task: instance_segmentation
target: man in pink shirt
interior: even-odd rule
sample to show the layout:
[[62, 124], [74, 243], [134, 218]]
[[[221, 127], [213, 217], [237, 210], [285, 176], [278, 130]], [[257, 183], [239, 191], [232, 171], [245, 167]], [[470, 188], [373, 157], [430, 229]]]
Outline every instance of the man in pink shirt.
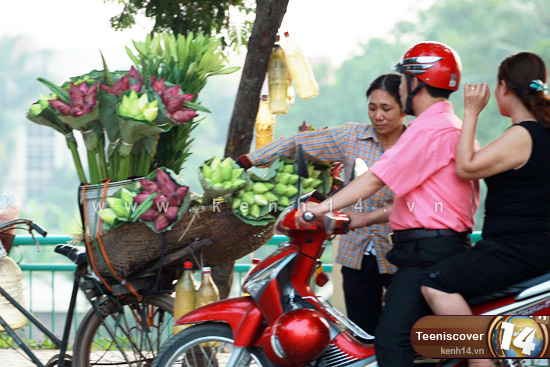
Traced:
[[380, 367], [413, 366], [414, 351], [410, 343], [410, 331], [414, 323], [421, 317], [432, 312], [420, 292], [420, 281], [426, 268], [450, 256], [468, 249], [471, 245], [468, 235], [473, 229], [473, 219], [479, 203], [479, 182], [460, 179], [455, 174], [454, 154], [462, 123], [453, 111], [452, 105], [448, 100], [449, 95], [459, 87], [461, 68], [460, 58], [452, 48], [438, 42], [422, 42], [410, 48], [396, 68], [402, 75], [400, 94], [406, 113], [417, 117], [403, 134], [397, 144], [383, 154], [382, 158], [367, 172], [352, 182], [335, 195], [319, 205], [307, 205], [305, 209], [320, 218], [327, 212], [351, 205], [359, 199], [368, 197], [386, 185], [395, 193], [393, 208], [381, 209], [365, 214], [365, 220], [360, 225], [370, 225], [382, 221], [379, 211], [387, 211], [393, 232], [394, 248], [387, 255], [388, 260], [399, 267], [385, 296], [385, 304], [377, 330], [375, 342], [378, 363]]

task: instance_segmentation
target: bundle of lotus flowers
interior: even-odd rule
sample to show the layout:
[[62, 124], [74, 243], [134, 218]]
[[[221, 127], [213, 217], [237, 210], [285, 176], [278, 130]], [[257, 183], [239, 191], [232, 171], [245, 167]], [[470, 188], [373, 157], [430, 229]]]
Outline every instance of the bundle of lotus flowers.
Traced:
[[[39, 78], [52, 92], [49, 96], [41, 95], [38, 101], [31, 105], [27, 117], [33, 122], [53, 128], [64, 135], [71, 153], [81, 182], [97, 184], [106, 179], [120, 181], [131, 177], [144, 176], [156, 168], [164, 166], [178, 172], [190, 152], [190, 133], [197, 122], [198, 111], [210, 112], [198, 102], [196, 93], [189, 93], [188, 89], [194, 84], [192, 79], [181, 80], [177, 75], [182, 73], [183, 64], [174, 64], [172, 59], [164, 52], [162, 57], [137, 57], [128, 52], [137, 69], [132, 66], [129, 71], [110, 72], [102, 55], [104, 69], [73, 78], [61, 85]], [[196, 35], [203, 51], [178, 56], [182, 62], [198, 64], [207, 60], [218, 60], [218, 41], [203, 35]], [[88, 170], [84, 170], [77, 148], [77, 141], [73, 135], [75, 130], [81, 133], [86, 146]], [[176, 140], [177, 144], [162, 144], [162, 154], [157, 156], [158, 141], [172, 131], [173, 133], [167, 141]], [[199, 80], [202, 86], [207, 75], [216, 75], [215, 71], [200, 74], [184, 73]], [[228, 73], [236, 70], [223, 71], [223, 60], [212, 63], [218, 74]], [[161, 36], [148, 36], [144, 45], [150, 44], [152, 40], [161, 48]], [[191, 44], [195, 43], [194, 35], [184, 39]], [[161, 71], [167, 69], [173, 70], [171, 74], [161, 75]], [[136, 47], [145, 50], [141, 43], [133, 42]], [[162, 36], [170, 43], [172, 36]], [[186, 57], [198, 59], [187, 61]]]

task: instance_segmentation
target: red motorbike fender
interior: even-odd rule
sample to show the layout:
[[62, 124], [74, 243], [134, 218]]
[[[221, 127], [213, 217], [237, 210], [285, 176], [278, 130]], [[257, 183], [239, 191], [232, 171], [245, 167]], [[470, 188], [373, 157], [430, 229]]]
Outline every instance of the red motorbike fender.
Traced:
[[260, 338], [265, 328], [264, 320], [260, 311], [250, 297], [240, 297], [220, 301], [198, 308], [186, 314], [176, 321], [175, 324], [179, 325], [191, 323], [214, 322], [224, 322], [230, 325], [233, 332], [234, 341], [234, 345], [240, 347], [258, 346], [261, 342]]

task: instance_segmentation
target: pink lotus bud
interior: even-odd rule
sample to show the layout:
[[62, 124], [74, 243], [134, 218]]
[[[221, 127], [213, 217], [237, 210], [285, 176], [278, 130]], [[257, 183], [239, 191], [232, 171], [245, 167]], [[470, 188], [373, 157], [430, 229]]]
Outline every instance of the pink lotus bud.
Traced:
[[157, 195], [153, 200], [154, 205], [159, 212], [166, 211], [166, 210], [169, 206], [168, 199], [166, 196], [161, 194], [162, 195]]
[[128, 89], [130, 90], [134, 90], [138, 93], [140, 93], [141, 89], [143, 85], [143, 83], [141, 82], [130, 86]]
[[49, 100], [50, 105], [54, 108], [58, 109], [63, 106], [67, 107], [67, 105], [65, 103], [58, 99], [54, 99], [56, 100]]
[[193, 118], [198, 116], [198, 114], [191, 110], [186, 108], [179, 110], [169, 116], [176, 121], [181, 123], [185, 123]]
[[80, 88], [74, 83], [73, 82], [70, 86], [69, 93], [71, 96], [81, 96], [81, 98], [84, 94]]
[[165, 214], [165, 215], [170, 221], [174, 221], [177, 217], [179, 209], [178, 207], [169, 207]]
[[175, 85], [165, 90], [163, 95], [165, 99], [169, 99], [179, 94], [179, 90], [180, 86], [179, 85]]
[[151, 194], [158, 191], [159, 187], [158, 187], [157, 183], [154, 182], [150, 180], [144, 179], [142, 179], [141, 182], [143, 188], [147, 193]]
[[167, 199], [170, 207], [176, 207], [180, 205], [181, 204], [181, 200], [177, 193], [178, 192], [172, 192], [172, 193], [168, 195]]
[[111, 94], [114, 94], [112, 90], [109, 86], [102, 84], [101, 83], [100, 87], [102, 90]]
[[132, 66], [128, 73], [129, 76], [139, 82], [143, 82], [143, 78], [142, 77], [136, 69]]
[[78, 87], [80, 91], [82, 94], [82, 95], [86, 94], [89, 88], [88, 87], [86, 82], [84, 81], [78, 85]]
[[161, 186], [163, 186], [168, 182], [172, 181], [172, 180], [169, 175], [169, 174], [159, 168], [157, 168], [156, 171], [156, 179], [157, 183]]
[[167, 218], [165, 214], [160, 214], [155, 220], [155, 227], [157, 231], [159, 231], [168, 227], [170, 223], [168, 218]]
[[83, 107], [84, 105], [84, 100], [82, 96], [76, 95], [70, 95], [70, 105], [73, 107]]
[[188, 192], [189, 188], [188, 186], [181, 186], [176, 189], [176, 194], [177, 194], [180, 201], [181, 203], [186, 196]]
[[86, 114], [92, 112], [92, 111], [95, 106], [96, 105], [89, 105], [85, 105], [82, 111], [83, 111], [85, 115]]
[[163, 185], [162, 185], [160, 189], [162, 194], [166, 196], [168, 196], [176, 191], [176, 184], [170, 179], [169, 181], [165, 181], [167, 182]]
[[84, 115], [85, 114], [82, 110], [79, 110], [72, 112], [72, 116], [76, 117], [80, 117]]
[[145, 191], [142, 192], [133, 197], [134, 203], [135, 201], [138, 205], [140, 204], [152, 194]]
[[177, 98], [180, 96], [178, 96], [170, 98], [166, 104], [166, 108], [169, 113], [174, 113], [179, 110], [183, 108], [183, 104], [184, 102], [183, 98]]
[[143, 220], [150, 221], [155, 220], [157, 217], [161, 215], [160, 213], [153, 208], [150, 208], [142, 214], [142, 215], [138, 218]]
[[183, 94], [180, 96], [184, 96], [184, 102], [187, 101], [187, 102], [191, 102], [195, 96], [196, 95], [188, 94]]
[[152, 88], [161, 96], [166, 88], [165, 85], [165, 81], [164, 77], [159, 80], [155, 77], [157, 76], [153, 76], [151, 79], [152, 84]]

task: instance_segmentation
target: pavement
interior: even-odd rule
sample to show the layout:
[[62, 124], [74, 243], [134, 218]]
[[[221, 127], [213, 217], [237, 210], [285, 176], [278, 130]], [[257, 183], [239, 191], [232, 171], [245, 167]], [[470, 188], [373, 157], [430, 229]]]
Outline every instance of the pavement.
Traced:
[[[37, 367], [24, 352], [20, 349], [15, 350], [13, 349], [0, 349], [0, 366], [3, 367]], [[37, 357], [44, 365], [48, 362], [50, 358], [57, 354], [59, 354], [59, 350], [41, 350], [33, 349], [32, 351]]]

